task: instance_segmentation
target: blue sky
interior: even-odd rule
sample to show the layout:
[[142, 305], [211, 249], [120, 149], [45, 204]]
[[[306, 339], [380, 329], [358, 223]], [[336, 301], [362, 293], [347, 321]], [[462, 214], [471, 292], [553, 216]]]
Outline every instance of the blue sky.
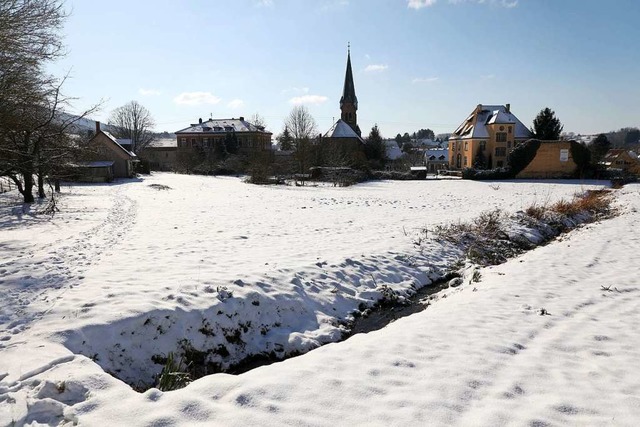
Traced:
[[340, 115], [339, 104], [346, 63], [347, 45], [350, 41], [356, 91], [359, 101], [358, 122], [365, 135], [376, 122], [385, 138], [427, 127], [438, 133], [453, 131], [477, 104], [511, 104], [513, 112], [528, 126], [541, 108], [551, 107], [569, 131], [580, 133], [604, 132], [626, 126], [640, 126], [640, 0], [350, 0], [112, 0], [103, 3], [90, 0], [66, 0], [71, 14], [64, 29], [68, 55], [50, 67], [55, 74], [71, 73], [64, 92], [74, 97], [77, 110], [104, 99], [102, 110], [94, 117], [105, 122], [111, 110], [135, 99], [150, 109], [160, 131], [176, 131], [202, 118], [248, 117], [257, 112], [264, 117], [274, 135], [281, 131], [285, 117], [296, 103], [305, 103], [316, 120], [320, 131], [325, 132]]

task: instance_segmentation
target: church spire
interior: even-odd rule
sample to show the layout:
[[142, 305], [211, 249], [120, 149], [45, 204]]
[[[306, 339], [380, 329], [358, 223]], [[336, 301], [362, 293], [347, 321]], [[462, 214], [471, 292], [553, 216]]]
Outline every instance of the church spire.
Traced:
[[356, 97], [350, 56], [350, 44], [348, 44], [348, 52], [346, 72], [342, 96], [340, 100], [341, 115], [341, 119], [349, 124], [356, 133], [360, 134], [360, 130], [357, 124], [357, 116], [356, 112], [358, 108], [358, 102]]
[[350, 43], [348, 46], [348, 51], [347, 64], [344, 85], [343, 92], [342, 96], [340, 100], [340, 107], [343, 108], [344, 104], [349, 103], [353, 103], [357, 111], [357, 98], [355, 94], [355, 88], [354, 83], [351, 63], [350, 56]]

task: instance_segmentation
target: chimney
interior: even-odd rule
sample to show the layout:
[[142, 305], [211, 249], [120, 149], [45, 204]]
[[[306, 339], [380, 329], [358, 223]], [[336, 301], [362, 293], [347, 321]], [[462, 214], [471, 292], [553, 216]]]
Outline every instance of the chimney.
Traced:
[[506, 105], [506, 109], [507, 113], [510, 113], [510, 105], [508, 102]]
[[239, 120], [242, 121], [244, 121], [244, 117], [242, 116], [240, 116]]
[[100, 126], [100, 121], [96, 121], [95, 123], [95, 127], [96, 133], [97, 134], [101, 131]]
[[202, 124], [202, 118], [199, 118], [199, 124]]
[[476, 113], [480, 113], [482, 110], [482, 104], [478, 104], [476, 108]]

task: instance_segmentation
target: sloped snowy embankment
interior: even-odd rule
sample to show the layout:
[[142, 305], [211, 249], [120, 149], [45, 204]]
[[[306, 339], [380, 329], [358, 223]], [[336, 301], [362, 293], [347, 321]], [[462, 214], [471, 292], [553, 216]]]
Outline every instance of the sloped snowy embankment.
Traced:
[[[222, 375], [208, 376], [179, 391], [164, 394], [154, 390], [138, 396], [125, 385], [103, 373], [91, 359], [73, 355], [57, 341], [96, 360], [98, 364], [133, 383], [144, 383], [160, 369], [149, 358], [188, 345], [222, 364], [257, 351], [303, 351], [338, 338], [342, 331], [339, 321], [361, 303], [369, 303], [380, 295], [379, 285], [386, 284], [401, 293], [426, 284], [460, 256], [459, 251], [434, 246], [418, 254], [409, 238], [417, 228], [467, 219], [498, 204], [509, 212], [570, 196], [585, 186], [542, 183], [502, 183], [499, 192], [482, 183], [439, 182], [429, 183], [379, 183], [347, 189], [268, 189], [246, 186], [235, 180], [158, 175], [142, 183], [100, 188], [113, 203], [109, 212], [96, 214], [106, 224], [119, 213], [128, 223], [113, 229], [123, 237], [111, 246], [102, 244], [112, 234], [80, 227], [70, 241], [51, 239], [45, 250], [65, 256], [64, 248], [80, 244], [86, 256], [68, 266], [74, 286], [50, 276], [56, 290], [42, 289], [41, 300], [30, 301], [24, 316], [5, 316], [8, 334], [2, 338], [2, 416], [17, 420], [76, 419], [93, 424], [112, 416], [123, 424], [168, 421], [255, 422], [312, 422], [331, 398], [342, 401], [335, 393], [355, 393], [364, 396], [400, 396], [387, 385], [378, 392], [341, 388], [342, 381], [361, 381], [345, 372], [364, 370], [369, 358], [379, 363], [379, 357], [397, 359], [388, 349], [405, 348], [401, 359], [415, 356], [415, 348], [406, 343], [426, 337], [406, 329], [395, 338], [385, 333], [384, 341], [354, 351], [352, 347], [370, 338], [361, 337], [237, 377]], [[451, 304], [452, 296], [467, 294], [459, 291], [416, 318], [444, 312], [443, 323], [436, 319], [428, 335], [437, 334], [466, 319]], [[4, 269], [2, 284], [20, 299], [30, 295], [19, 270]], [[41, 259], [44, 267], [30, 271], [33, 278], [51, 273], [44, 249], [22, 242], [32, 253], [31, 264]], [[333, 358], [326, 373], [315, 373], [312, 381], [300, 380], [319, 368], [304, 367], [324, 356]], [[291, 400], [295, 382], [306, 390], [296, 390], [319, 404]], [[454, 343], [427, 350], [443, 361]], [[348, 347], [353, 357], [335, 359], [331, 352]], [[163, 183], [173, 188], [162, 192], [147, 186], [151, 183]], [[120, 410], [107, 402], [125, 402], [132, 412]], [[398, 361], [396, 368], [416, 368], [416, 362]], [[500, 336], [482, 334], [470, 340], [477, 345], [480, 339]], [[357, 409], [356, 395], [346, 406]], [[52, 224], [31, 225], [50, 231]], [[280, 368], [293, 373], [282, 378]], [[238, 406], [248, 410], [235, 413]], [[497, 328], [500, 322], [487, 322]]]

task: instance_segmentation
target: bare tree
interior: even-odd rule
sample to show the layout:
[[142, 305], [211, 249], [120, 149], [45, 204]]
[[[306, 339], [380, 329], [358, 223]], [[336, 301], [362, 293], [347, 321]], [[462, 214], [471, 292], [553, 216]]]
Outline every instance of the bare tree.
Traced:
[[310, 140], [316, 133], [316, 123], [306, 107], [302, 105], [298, 106], [295, 106], [291, 111], [285, 121], [285, 125], [293, 138], [296, 149], [299, 148], [301, 142], [305, 140]]
[[258, 113], [256, 111], [250, 118], [249, 122], [254, 125], [258, 127], [261, 127], [266, 128], [267, 126], [265, 119]]
[[123, 138], [130, 138], [132, 142], [131, 151], [136, 153], [149, 145], [153, 139], [153, 135], [151, 129], [155, 126], [155, 122], [150, 113], [149, 110], [134, 100], [112, 111], [109, 118], [109, 124], [115, 128], [116, 137]]
[[63, 47], [60, 36], [62, 25], [66, 16], [61, 2], [57, 0], [3, 0], [0, 4], [0, 176], [6, 176], [15, 182], [26, 203], [33, 202], [34, 176], [38, 176], [39, 197], [44, 197], [44, 175], [52, 176], [67, 160], [72, 145], [66, 135], [67, 128], [82, 116], [65, 121], [60, 119], [58, 113], [63, 105], [70, 100], [61, 95], [60, 89], [65, 79], [59, 80], [47, 75], [44, 70], [46, 63], [63, 55]]

